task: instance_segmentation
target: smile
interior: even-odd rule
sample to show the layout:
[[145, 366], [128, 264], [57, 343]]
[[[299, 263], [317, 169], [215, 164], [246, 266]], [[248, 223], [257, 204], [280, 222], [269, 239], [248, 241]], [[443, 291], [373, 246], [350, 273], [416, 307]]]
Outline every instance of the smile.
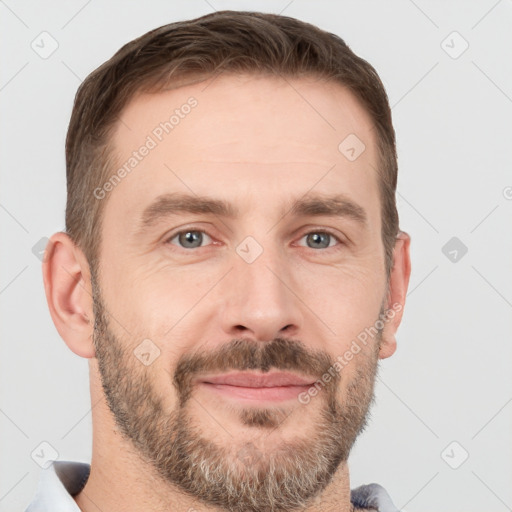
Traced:
[[266, 374], [259, 374], [244, 372], [226, 374], [203, 377], [198, 380], [198, 384], [203, 388], [215, 393], [220, 394], [228, 398], [239, 399], [253, 401], [280, 401], [293, 399], [313, 385], [316, 379], [309, 377], [303, 377], [291, 373], [285, 372]]

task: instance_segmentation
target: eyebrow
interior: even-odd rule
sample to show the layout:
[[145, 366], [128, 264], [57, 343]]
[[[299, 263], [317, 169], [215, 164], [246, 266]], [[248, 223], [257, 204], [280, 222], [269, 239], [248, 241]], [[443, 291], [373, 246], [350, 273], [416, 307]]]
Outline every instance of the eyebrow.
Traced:
[[[183, 213], [196, 214], [205, 214], [228, 218], [235, 218], [239, 216], [239, 209], [224, 200], [203, 196], [191, 195], [179, 193], [159, 195], [143, 212], [140, 223], [140, 232], [154, 225], [159, 221], [170, 216]], [[365, 209], [342, 194], [334, 195], [310, 194], [294, 201], [291, 207], [282, 212], [282, 217], [290, 214], [294, 216], [323, 216], [349, 218], [364, 226], [367, 222], [367, 215]]]

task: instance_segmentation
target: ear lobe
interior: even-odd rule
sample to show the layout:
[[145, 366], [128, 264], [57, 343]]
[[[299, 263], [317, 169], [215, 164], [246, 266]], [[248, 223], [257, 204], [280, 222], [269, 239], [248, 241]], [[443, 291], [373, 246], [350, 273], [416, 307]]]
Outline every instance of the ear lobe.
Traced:
[[47, 245], [43, 261], [43, 278], [48, 305], [52, 319], [60, 335], [72, 351], [81, 357], [90, 358], [95, 357], [94, 346], [92, 338], [94, 323], [90, 274], [88, 263], [83, 253], [74, 243], [66, 233], [60, 232], [53, 235]]
[[411, 270], [410, 253], [410, 237], [406, 232], [400, 231], [397, 237], [393, 253], [393, 267], [390, 275], [386, 309], [388, 310], [382, 334], [380, 347], [379, 358], [383, 359], [391, 356], [396, 350], [396, 332], [401, 322], [402, 318]]

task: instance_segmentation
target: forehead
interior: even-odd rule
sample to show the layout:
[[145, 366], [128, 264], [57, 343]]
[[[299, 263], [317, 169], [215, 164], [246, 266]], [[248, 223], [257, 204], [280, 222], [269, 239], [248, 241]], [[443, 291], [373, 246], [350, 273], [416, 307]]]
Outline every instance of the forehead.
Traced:
[[112, 175], [122, 175], [109, 188], [106, 212], [124, 212], [128, 215], [140, 214], [149, 203], [163, 193], [180, 192], [238, 200], [242, 204], [250, 204], [245, 199], [263, 194], [266, 210], [274, 199], [279, 202], [286, 193], [290, 198], [303, 195], [313, 188], [320, 193], [336, 191], [357, 197], [361, 202], [374, 203], [378, 201], [376, 170], [378, 163], [375, 134], [371, 117], [351, 92], [338, 84], [310, 78], [294, 79], [244, 75], [220, 75], [214, 79], [154, 94], [142, 94], [135, 97], [122, 112], [112, 139], [118, 164]]
[[[373, 122], [366, 110], [349, 90], [339, 84], [311, 78], [296, 79], [246, 75], [223, 75], [199, 83], [155, 94], [138, 94], [124, 109], [114, 137], [114, 143], [119, 150], [137, 147], [141, 141], [141, 135], [152, 135], [157, 141], [172, 144], [173, 140], [181, 145], [182, 153], [190, 149], [184, 142], [207, 143], [212, 154], [215, 145], [227, 146], [229, 136], [238, 143], [232, 149], [232, 155], [237, 154], [249, 161], [256, 149], [264, 144], [274, 148], [272, 156], [279, 156], [279, 142], [286, 142], [282, 152], [288, 152], [290, 143], [301, 142], [305, 144], [297, 148], [297, 155], [309, 157], [314, 148], [317, 157], [322, 155], [332, 162], [332, 150], [337, 150], [337, 144], [344, 136], [352, 133], [369, 143], [373, 136]], [[257, 154], [258, 161], [265, 159], [265, 155]]]

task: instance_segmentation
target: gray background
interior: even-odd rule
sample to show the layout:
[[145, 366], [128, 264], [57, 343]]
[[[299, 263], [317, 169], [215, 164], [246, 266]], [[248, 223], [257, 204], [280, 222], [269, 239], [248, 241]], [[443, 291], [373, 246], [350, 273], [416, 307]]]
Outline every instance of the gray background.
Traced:
[[[354, 51], [374, 65], [384, 81], [392, 104], [399, 152], [398, 202], [402, 228], [411, 234], [413, 268], [403, 323], [399, 331], [397, 354], [382, 363], [370, 426], [357, 442], [350, 460], [352, 487], [375, 481], [386, 487], [396, 505], [407, 512], [512, 511], [512, 314], [512, 174], [511, 170], [512, 102], [512, 2], [508, 0], [428, 2], [424, 0], [376, 1], [181, 1], [123, 2], [91, 0], [51, 2], [0, 0], [1, 67], [0, 88], [2, 168], [0, 206], [1, 240], [0, 293], [1, 308], [0, 399], [0, 511], [23, 510], [33, 495], [41, 469], [30, 454], [48, 451], [47, 441], [58, 453], [60, 459], [90, 461], [91, 423], [87, 362], [71, 353], [57, 334], [48, 312], [42, 282], [40, 261], [32, 251], [40, 239], [64, 228], [65, 186], [64, 141], [74, 95], [81, 80], [128, 41], [159, 25], [224, 9], [253, 10], [280, 13], [311, 22], [344, 38]], [[52, 40], [42, 32], [46, 30], [59, 45], [52, 55], [42, 58], [39, 53], [51, 50]]]

